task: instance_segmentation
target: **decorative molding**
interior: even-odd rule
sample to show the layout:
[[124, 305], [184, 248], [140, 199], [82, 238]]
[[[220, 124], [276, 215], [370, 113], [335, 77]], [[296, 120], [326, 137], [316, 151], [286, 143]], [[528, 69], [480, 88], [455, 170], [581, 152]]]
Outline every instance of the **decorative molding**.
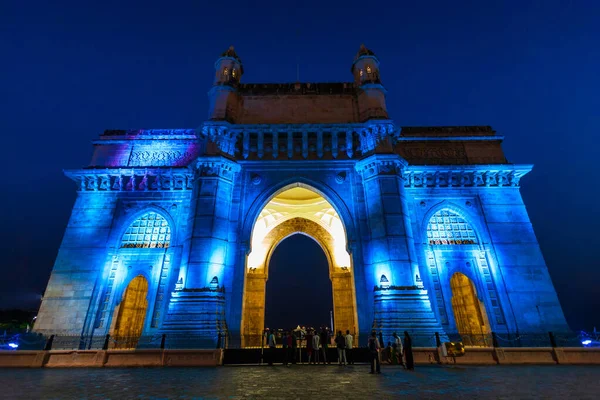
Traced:
[[402, 172], [405, 187], [410, 188], [443, 187], [519, 187], [521, 178], [532, 170], [532, 165], [488, 165], [486, 166], [408, 166]]
[[389, 155], [373, 155], [356, 163], [355, 168], [358, 173], [365, 179], [368, 179], [376, 176], [385, 175], [397, 175], [402, 176], [402, 171], [407, 165], [406, 161], [397, 155]]
[[128, 166], [132, 167], [155, 166], [172, 166], [186, 164], [192, 161], [195, 155], [192, 153], [183, 149], [173, 149], [172, 146], [164, 149], [158, 149], [153, 146], [144, 147], [132, 150], [129, 160]]
[[194, 175], [186, 168], [146, 168], [142, 169], [132, 168], [130, 169], [94, 169], [68, 170], [64, 172], [66, 176], [78, 183], [78, 191], [83, 192], [157, 191], [185, 191], [192, 190]]
[[211, 141], [217, 145], [220, 151], [231, 156], [235, 156], [237, 138], [239, 132], [229, 128], [229, 124], [225, 123], [204, 123], [201, 129], [201, 133], [203, 137]]
[[136, 136], [137, 137], [147, 137], [158, 138], [163, 137], [172, 138], [175, 136], [183, 136], [188, 137], [192, 136], [196, 137], [197, 133], [196, 129], [134, 129], [130, 130], [105, 130], [101, 137], [101, 138], [126, 137]]
[[258, 174], [252, 174], [251, 179], [251, 183], [254, 185], [259, 185], [262, 181], [262, 177]]
[[347, 173], [344, 171], [342, 171], [338, 173], [335, 178], [336, 183], [341, 184], [347, 179]]
[[233, 180], [236, 174], [241, 170], [241, 166], [235, 162], [226, 159], [222, 157], [202, 157], [197, 159], [196, 168], [198, 177], [218, 177], [230, 180]]
[[383, 146], [391, 152], [392, 146], [392, 141], [398, 134], [396, 128], [392, 122], [384, 120], [385, 121], [377, 122], [373, 121], [368, 123], [366, 127], [357, 129], [360, 141], [360, 152], [364, 155], [377, 149]]

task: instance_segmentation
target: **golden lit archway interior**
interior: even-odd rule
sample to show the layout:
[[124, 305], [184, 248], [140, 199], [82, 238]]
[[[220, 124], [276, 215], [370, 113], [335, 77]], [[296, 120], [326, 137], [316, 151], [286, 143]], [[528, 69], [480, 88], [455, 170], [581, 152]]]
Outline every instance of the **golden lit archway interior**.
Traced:
[[125, 291], [121, 303], [115, 312], [117, 316], [111, 336], [115, 339], [115, 348], [135, 348], [142, 333], [147, 307], [148, 281], [143, 276], [139, 275], [131, 280]]
[[247, 259], [244, 298], [244, 304], [241, 329], [244, 336], [244, 346], [260, 345], [260, 338], [256, 344], [251, 338], [259, 338], [264, 328], [266, 283], [268, 276], [268, 267], [271, 255], [278, 244], [284, 239], [296, 233], [304, 234], [317, 241], [325, 253], [329, 264], [329, 273], [332, 285], [334, 308], [334, 329], [358, 332], [353, 273], [349, 254], [347, 250], [346, 233], [340, 217], [330, 203], [319, 194], [304, 187], [297, 186], [284, 191], [272, 198], [262, 210], [254, 225], [251, 241], [252, 247]]
[[478, 298], [474, 284], [468, 277], [461, 273], [456, 273], [451, 277], [452, 305], [458, 332], [462, 337], [464, 343], [468, 345], [487, 345], [490, 328], [484, 305]]

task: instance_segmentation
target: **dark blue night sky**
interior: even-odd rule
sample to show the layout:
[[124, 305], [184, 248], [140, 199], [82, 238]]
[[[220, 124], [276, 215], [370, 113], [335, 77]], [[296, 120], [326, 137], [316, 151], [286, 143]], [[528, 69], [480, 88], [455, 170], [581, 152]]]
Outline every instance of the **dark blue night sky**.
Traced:
[[[511, 162], [536, 164], [532, 173], [522, 180], [523, 196], [568, 320], [573, 329], [600, 327], [598, 288], [600, 284], [600, 228], [598, 158], [600, 115], [600, 3], [593, 1], [501, 1], [343, 2], [303, 1], [291, 6], [289, 2], [167, 2], [149, 1], [3, 2], [0, 8], [0, 131], [3, 139], [1, 201], [3, 272], [0, 282], [0, 307], [34, 307], [47, 282], [75, 196], [75, 184], [62, 175], [62, 169], [83, 167], [90, 161], [93, 139], [107, 128], [194, 128], [207, 118], [207, 92], [212, 84], [214, 60], [232, 43], [245, 64], [244, 82], [295, 82], [298, 61], [301, 81], [349, 81], [352, 60], [362, 42], [375, 51], [381, 62], [382, 81], [388, 90], [388, 111], [399, 126], [448, 125], [491, 125], [506, 138], [504, 149]], [[295, 240], [293, 250], [302, 254], [318, 248], [307, 241]], [[326, 268], [326, 263], [306, 262], [307, 268]]]

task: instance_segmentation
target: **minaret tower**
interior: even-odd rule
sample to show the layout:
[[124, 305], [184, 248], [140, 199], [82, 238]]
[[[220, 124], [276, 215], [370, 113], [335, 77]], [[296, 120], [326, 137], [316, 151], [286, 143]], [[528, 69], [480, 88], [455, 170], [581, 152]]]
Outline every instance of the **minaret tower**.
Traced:
[[388, 117], [385, 99], [386, 90], [381, 83], [379, 65], [379, 61], [374, 52], [365, 47], [363, 43], [356, 55], [351, 70], [354, 77], [354, 81], [359, 91], [358, 95], [359, 115], [361, 121], [365, 121], [371, 119], [387, 119]]
[[209, 98], [209, 120], [225, 120], [231, 122], [235, 122], [239, 103], [239, 98], [237, 91], [243, 71], [242, 61], [236, 53], [233, 46], [232, 46], [220, 56], [215, 63], [215, 77], [213, 85], [208, 94]]

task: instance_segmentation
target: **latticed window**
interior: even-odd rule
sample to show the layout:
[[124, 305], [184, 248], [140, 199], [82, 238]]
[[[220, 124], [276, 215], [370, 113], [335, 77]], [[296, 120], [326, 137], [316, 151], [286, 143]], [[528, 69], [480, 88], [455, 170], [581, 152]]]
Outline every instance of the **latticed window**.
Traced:
[[131, 224], [123, 236], [121, 244], [121, 248], [169, 248], [171, 237], [171, 233], [169, 225], [166, 219], [159, 214], [154, 212], [148, 212], [137, 219]]
[[453, 212], [447, 209], [436, 212], [431, 218], [427, 227], [427, 237], [430, 245], [456, 245], [473, 244], [477, 243], [477, 239], [475, 233], [470, 224], [466, 222], [464, 218]]

